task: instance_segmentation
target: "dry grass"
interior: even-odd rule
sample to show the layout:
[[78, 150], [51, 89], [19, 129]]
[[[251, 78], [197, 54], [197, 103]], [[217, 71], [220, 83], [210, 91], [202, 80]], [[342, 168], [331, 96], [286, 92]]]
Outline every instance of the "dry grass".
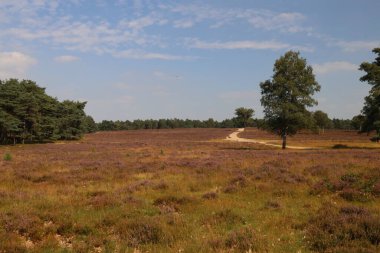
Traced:
[[[12, 160], [0, 159], [0, 252], [132, 252], [137, 249], [141, 252], [258, 252], [309, 252], [313, 251], [348, 252], [352, 248], [359, 252], [379, 252], [380, 180], [380, 158], [378, 149], [332, 149], [299, 151], [289, 150], [285, 151], [251, 143], [220, 142], [234, 129], [181, 129], [176, 130], [145, 130], [121, 132], [107, 132], [88, 135], [80, 142], [64, 142], [60, 144], [30, 145], [7, 147], [0, 147], [0, 157], [10, 153]], [[351, 138], [349, 143], [365, 143], [365, 138], [352, 134], [347, 137], [345, 132], [332, 132], [322, 136], [310, 136], [310, 140], [322, 142], [343, 143]], [[243, 134], [252, 134], [252, 129]]]
[[[374, 135], [360, 134], [356, 131], [332, 130], [326, 130], [320, 134], [309, 131], [302, 131], [298, 134], [293, 136], [288, 136], [288, 145], [295, 146], [317, 147], [320, 148], [380, 148], [379, 144], [370, 142], [370, 138]], [[274, 144], [281, 144], [281, 138], [277, 135], [255, 128], [248, 128], [238, 136], [240, 137], [259, 140]]]

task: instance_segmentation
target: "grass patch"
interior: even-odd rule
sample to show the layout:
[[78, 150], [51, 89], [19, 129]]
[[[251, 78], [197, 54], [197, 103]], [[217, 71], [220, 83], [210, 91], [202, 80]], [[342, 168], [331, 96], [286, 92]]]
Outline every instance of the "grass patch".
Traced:
[[5, 153], [3, 157], [3, 160], [6, 161], [11, 161], [12, 159], [12, 155], [9, 153]]

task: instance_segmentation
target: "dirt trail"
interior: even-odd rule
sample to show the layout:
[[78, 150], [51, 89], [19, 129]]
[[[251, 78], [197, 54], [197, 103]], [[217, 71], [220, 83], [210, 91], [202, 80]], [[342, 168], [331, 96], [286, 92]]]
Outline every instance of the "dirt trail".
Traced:
[[[245, 130], [244, 128], [241, 128], [236, 131], [232, 133], [228, 136], [226, 138], [227, 141], [245, 142], [250, 143], [255, 143], [270, 146], [282, 148], [282, 145], [274, 144], [263, 141], [253, 139], [241, 138], [237, 135]], [[297, 149], [302, 150], [311, 149], [315, 149], [317, 148], [307, 147], [295, 146], [291, 146], [287, 145], [286, 147], [290, 149]]]

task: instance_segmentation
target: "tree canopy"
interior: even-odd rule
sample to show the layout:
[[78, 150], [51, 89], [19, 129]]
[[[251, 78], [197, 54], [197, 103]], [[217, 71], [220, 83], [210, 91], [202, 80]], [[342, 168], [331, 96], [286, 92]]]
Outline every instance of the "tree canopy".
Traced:
[[306, 107], [311, 107], [317, 104], [317, 101], [311, 96], [316, 92], [320, 90], [320, 86], [315, 79], [313, 72], [312, 67], [307, 65], [306, 59], [300, 57], [299, 52], [289, 51], [275, 62], [273, 71], [274, 73], [272, 79], [260, 83], [262, 97], [260, 102], [264, 108], [265, 120], [269, 129], [282, 137], [283, 141], [283, 148], [286, 149], [286, 136], [296, 134], [300, 129], [310, 127], [312, 121], [311, 114]]
[[244, 127], [248, 126], [248, 123], [253, 122], [253, 120], [252, 118], [254, 114], [254, 110], [249, 108], [240, 107], [236, 109], [235, 110], [236, 119], [235, 117], [236, 123], [236, 125], [239, 127]]
[[377, 137], [380, 137], [380, 48], [376, 48], [372, 50], [377, 56], [374, 62], [370, 63], [368, 62], [364, 62], [360, 65], [359, 69], [367, 73], [359, 79], [363, 82], [367, 82], [372, 86], [369, 92], [369, 95], [365, 97], [365, 103], [361, 113], [365, 116], [362, 125], [362, 132], [369, 132], [375, 130], [377, 133]]
[[313, 112], [312, 117], [313, 115], [314, 122], [319, 131], [321, 130], [324, 131], [324, 129], [329, 128], [331, 128], [333, 123], [332, 122], [330, 118], [329, 119], [328, 114], [320, 110], [316, 110], [318, 111]]
[[6, 144], [10, 143], [39, 142], [50, 141], [60, 139], [64, 139], [68, 140], [80, 138], [84, 133], [94, 131], [96, 126], [92, 118], [84, 113], [84, 108], [87, 102], [77, 102], [66, 100], [60, 103], [57, 99], [47, 95], [44, 88], [39, 87], [35, 82], [28, 80], [9, 79], [4, 81], [0, 80], [0, 144]]

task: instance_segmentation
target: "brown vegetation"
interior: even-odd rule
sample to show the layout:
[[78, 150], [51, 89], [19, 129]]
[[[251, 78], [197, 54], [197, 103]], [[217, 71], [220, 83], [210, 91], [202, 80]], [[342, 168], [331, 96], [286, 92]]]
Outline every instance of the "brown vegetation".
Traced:
[[[379, 145], [376, 145], [376, 143], [371, 143], [370, 140], [373, 134], [368, 135], [364, 133], [359, 134], [358, 131], [352, 130], [334, 130], [328, 129], [320, 133], [309, 130], [304, 130], [297, 134], [293, 136], [288, 136], [288, 144], [294, 146], [301, 146], [321, 148], [334, 148], [338, 149], [351, 148], [379, 148]], [[246, 128], [246, 130], [238, 135], [240, 136], [238, 137], [258, 140], [265, 141], [272, 144], [280, 144], [281, 140], [279, 136], [272, 133], [254, 128]]]
[[[351, 248], [359, 252], [379, 252], [380, 228], [380, 164], [379, 149], [363, 149], [283, 150], [251, 143], [238, 143], [222, 141], [234, 129], [179, 129], [175, 130], [146, 130], [119, 132], [106, 132], [87, 135], [82, 141], [40, 145], [0, 146], [0, 157], [10, 153], [12, 159], [1, 159], [0, 164], [0, 252], [132, 252], [136, 249], [142, 252], [267, 252], [349, 252]], [[352, 136], [352, 143], [363, 143], [361, 135], [357, 140]], [[341, 139], [341, 132], [336, 132], [331, 138]]]

